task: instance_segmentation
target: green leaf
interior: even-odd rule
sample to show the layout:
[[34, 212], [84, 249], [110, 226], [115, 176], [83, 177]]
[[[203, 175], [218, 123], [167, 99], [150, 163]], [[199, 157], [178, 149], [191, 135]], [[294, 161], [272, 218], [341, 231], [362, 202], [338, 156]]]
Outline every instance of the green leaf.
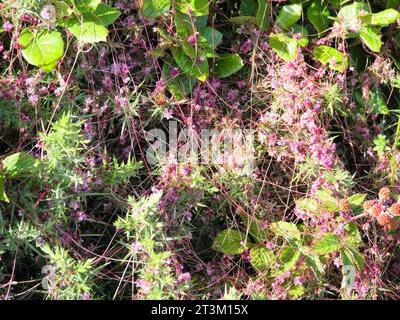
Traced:
[[296, 4], [286, 5], [282, 7], [280, 11], [277, 19], [276, 24], [283, 29], [287, 29], [294, 24], [301, 18], [302, 10], [302, 4], [300, 3], [301, 4]]
[[[371, 10], [369, 5], [363, 2], [355, 2], [351, 4], [343, 7], [342, 7], [338, 13], [337, 18], [341, 21], [343, 22], [343, 27], [348, 31], [349, 29], [353, 29], [358, 26], [360, 25], [359, 22], [360, 13], [362, 12], [371, 13]], [[347, 36], [353, 36], [354, 32], [352, 32]]]
[[375, 147], [372, 149], [377, 152], [379, 156], [385, 155], [384, 154], [385, 152], [390, 150], [390, 148], [388, 146], [388, 142], [385, 135], [380, 134], [373, 140]]
[[393, 23], [397, 21], [400, 17], [400, 13], [396, 10], [392, 9], [387, 9], [378, 13], [369, 14], [365, 16], [362, 17], [362, 21], [364, 26], [368, 25], [383, 26], [383, 27]]
[[107, 26], [111, 24], [120, 16], [121, 12], [117, 9], [102, 3], [101, 4], [97, 6], [96, 10], [92, 12], [88, 15], [92, 21], [98, 22], [105, 26]]
[[348, 198], [349, 203], [353, 206], [360, 206], [364, 202], [366, 195], [367, 194], [363, 194], [357, 193], [349, 197]]
[[3, 201], [8, 203], [10, 202], [5, 192], [4, 183], [4, 178], [1, 174], [0, 177], [0, 201]]
[[201, 16], [208, 15], [209, 11], [209, 1], [207, 0], [176, 0], [175, 3], [176, 8], [183, 13], [188, 14], [190, 10], [194, 16]]
[[374, 86], [369, 92], [369, 99], [368, 104], [376, 114], [381, 114], [385, 115], [389, 114], [389, 110], [386, 101], [379, 88], [379, 86]]
[[343, 267], [344, 266], [354, 266], [355, 268], [352, 258], [351, 253], [347, 250], [342, 250], [340, 253], [340, 255]]
[[97, 7], [97, 6], [101, 4], [101, 0], [73, 0], [73, 2], [80, 13], [94, 11]]
[[263, 242], [267, 237], [267, 231], [269, 231], [261, 227], [259, 222], [254, 218], [244, 214], [243, 213], [240, 217], [246, 227], [253, 238], [259, 243], [259, 242]]
[[19, 152], [11, 155], [2, 160], [3, 172], [6, 174], [7, 178], [14, 178], [26, 173], [32, 173], [36, 172], [40, 164], [40, 160], [39, 160], [32, 156], [26, 153]]
[[193, 33], [193, 26], [191, 20], [189, 16], [178, 11], [176, 11], [174, 15], [174, 19], [175, 25], [177, 32], [181, 37], [185, 38], [189, 36], [189, 35]]
[[335, 234], [328, 233], [323, 235], [322, 239], [317, 241], [313, 247], [313, 252], [322, 255], [340, 250], [340, 242], [338, 238]]
[[270, 250], [263, 246], [257, 246], [259, 247], [254, 247], [250, 249], [250, 262], [255, 269], [261, 271], [269, 269], [273, 263], [275, 259], [273, 258], [275, 257], [273, 251]]
[[320, 210], [318, 209], [320, 209], [318, 201], [316, 199], [308, 198], [304, 198], [296, 200], [296, 207], [301, 210], [309, 212], [314, 214], [318, 214]]
[[256, 16], [259, 4], [258, 6], [258, 4], [256, 0], [241, 0], [240, 5], [240, 15], [243, 16]]
[[174, 63], [164, 63], [163, 68], [163, 76], [166, 81], [168, 88], [177, 101], [181, 100], [188, 96], [192, 91], [193, 88], [197, 81], [195, 78], [187, 76], [186, 74], [181, 73], [174, 77], [171, 76], [171, 70], [176, 67], [179, 67]]
[[217, 30], [211, 27], [204, 27], [199, 29], [200, 36], [199, 39], [199, 45], [203, 50], [207, 57], [214, 57], [216, 48], [222, 41], [223, 35]]
[[104, 43], [107, 39], [108, 32], [107, 28], [97, 21], [94, 21], [92, 17], [83, 15], [83, 23], [78, 18], [74, 18], [67, 21], [66, 25], [68, 30], [82, 43], [95, 43], [103, 41]]
[[229, 21], [234, 24], [242, 25], [247, 24], [256, 24], [256, 17], [252, 16], [238, 16], [236, 17], [231, 17]]
[[[212, 246], [213, 250], [215, 250], [226, 254], [233, 255], [241, 254], [245, 250], [249, 248], [251, 243], [250, 244], [249, 239], [246, 239], [246, 235], [236, 230], [231, 229], [227, 229], [218, 233], [214, 241]], [[243, 243], [245, 240], [246, 244], [244, 246]]]
[[295, 224], [293, 223], [288, 222], [284, 221], [280, 221], [272, 223], [271, 224], [270, 228], [276, 235], [280, 236], [289, 241], [300, 242], [301, 238], [301, 236], [300, 232]]
[[348, 66], [348, 60], [343, 53], [339, 51], [334, 48], [324, 45], [320, 45], [322, 46], [316, 46], [313, 51], [315, 58], [319, 61], [324, 64], [329, 64], [329, 67], [333, 70], [344, 72]]
[[363, 194], [357, 193], [355, 194], [354, 194], [349, 197], [348, 196], [348, 200], [350, 204], [350, 205], [354, 207], [361, 206], [364, 201], [366, 197], [366, 194]]
[[356, 267], [353, 261], [351, 254], [352, 253], [347, 250], [342, 250], [344, 251], [341, 251], [340, 255], [342, 262], [343, 267], [342, 268], [342, 275], [343, 275], [341, 288], [352, 288], [354, 285], [354, 279], [355, 275], [354, 270], [355, 272]]
[[364, 194], [354, 194], [348, 198], [349, 203], [350, 203], [353, 214], [357, 214], [362, 213], [363, 209], [362, 208], [362, 203], [364, 202], [366, 195]]
[[379, 34], [377, 30], [376, 30], [371, 27], [362, 27], [360, 31], [360, 36], [363, 42], [374, 52], [380, 52], [383, 43]]
[[58, 20], [60, 20], [66, 17], [69, 17], [73, 12], [73, 11], [65, 2], [61, 1], [56, 1], [55, 0], [54, 5], [56, 8], [56, 16]]
[[298, 24], [296, 24], [291, 27], [291, 29], [292, 35], [299, 34], [301, 34], [302, 38], [297, 40], [299, 45], [303, 47], [307, 46], [308, 42], [308, 38], [309, 34], [308, 30], [303, 26]]
[[351, 266], [355, 268], [360, 272], [361, 272], [364, 266], [364, 259], [362, 255], [358, 252], [359, 251], [352, 246], [347, 247], [347, 245], [345, 249], [341, 251], [341, 254], [340, 254], [343, 266]]
[[338, 202], [336, 198], [332, 196], [332, 191], [324, 187], [324, 188], [317, 190], [316, 193], [317, 198], [320, 200], [320, 210], [323, 209], [329, 211], [337, 211], [338, 209]]
[[364, 262], [364, 258], [358, 250], [351, 245], [347, 244], [346, 243], [346, 247], [351, 253], [352, 258], [357, 270], [361, 272], [363, 270], [365, 261]]
[[291, 247], [284, 247], [281, 252], [279, 259], [282, 265], [281, 269], [279, 270], [277, 274], [279, 274], [292, 270], [295, 266], [297, 262], [301, 255], [300, 251]]
[[170, 0], [143, 0], [142, 4], [143, 12], [144, 16], [154, 18], [161, 16], [168, 12], [170, 8], [171, 4]]
[[388, 0], [387, 3], [387, 8], [390, 8], [399, 10], [400, 8], [400, 0]]
[[[207, 59], [204, 56], [204, 60], [200, 63], [198, 58], [191, 58], [187, 56], [182, 48], [172, 48], [171, 50], [174, 58], [177, 64], [183, 71], [189, 75], [194, 77], [201, 81], [205, 81], [208, 77], [209, 73], [209, 68]], [[197, 53], [201, 55], [201, 52]]]
[[277, 55], [286, 61], [290, 61], [295, 59], [297, 55], [298, 41], [295, 39], [288, 38], [285, 34], [281, 33], [277, 34], [272, 33], [270, 36], [269, 40], [269, 44], [274, 51], [275, 51]]
[[321, 37], [328, 29], [330, 25], [330, 20], [328, 17], [330, 16], [330, 12], [327, 6], [323, 5], [321, 1], [313, 1], [309, 7], [308, 6], [307, 13], [308, 19], [318, 32], [318, 36]]
[[215, 76], [218, 78], [222, 78], [227, 77], [235, 73], [241, 69], [244, 65], [241, 57], [237, 54], [226, 54], [224, 55], [220, 55], [217, 59], [216, 58], [214, 72], [215, 70]]
[[322, 264], [318, 255], [307, 255], [305, 260], [307, 265], [312, 269], [316, 277], [319, 278], [324, 272], [323, 264]]
[[32, 65], [40, 67], [47, 72], [52, 71], [57, 65], [58, 60], [62, 58], [64, 50], [64, 42], [60, 33], [56, 31], [52, 31], [42, 30], [35, 34], [27, 29], [24, 29], [21, 34], [18, 40], [19, 44], [23, 47], [22, 54], [25, 60]]
[[292, 285], [288, 291], [288, 298], [291, 300], [298, 300], [302, 298], [306, 291], [304, 287], [305, 286], [300, 285], [300, 286]]
[[256, 15], [256, 23], [259, 28], [264, 31], [268, 30], [269, 26], [269, 6], [267, 1], [265, 0], [259, 0], [258, 3], [258, 7]]
[[353, 222], [349, 222], [344, 226], [347, 236], [346, 242], [351, 245], [357, 245], [355, 246], [362, 244], [362, 239], [359, 231], [357, 225]]

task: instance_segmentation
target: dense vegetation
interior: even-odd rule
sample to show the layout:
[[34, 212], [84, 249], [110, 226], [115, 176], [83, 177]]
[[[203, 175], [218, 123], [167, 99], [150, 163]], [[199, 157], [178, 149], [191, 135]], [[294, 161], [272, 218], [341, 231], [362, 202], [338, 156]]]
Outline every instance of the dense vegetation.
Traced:
[[0, 0], [0, 298], [9, 299], [397, 299], [400, 295], [400, 138], [400, 12], [400, 0], [378, 1], [326, 0], [269, 1], [265, 0]]

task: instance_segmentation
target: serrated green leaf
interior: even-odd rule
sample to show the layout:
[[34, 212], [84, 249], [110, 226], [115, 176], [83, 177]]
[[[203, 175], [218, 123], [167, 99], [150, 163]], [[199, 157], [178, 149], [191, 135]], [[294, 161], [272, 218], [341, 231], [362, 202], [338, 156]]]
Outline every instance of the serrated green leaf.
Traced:
[[324, 209], [330, 211], [337, 211], [338, 209], [338, 202], [336, 198], [332, 196], [332, 191], [326, 188], [323, 188], [316, 191], [316, 195], [320, 202], [320, 209]]
[[351, 259], [352, 263], [356, 268], [360, 273], [363, 270], [364, 264], [365, 263], [364, 258], [359, 252], [353, 245], [347, 243], [345, 246], [347, 254]]
[[329, 233], [323, 235], [322, 239], [317, 241], [314, 245], [312, 249], [312, 251], [318, 254], [322, 255], [334, 252], [339, 250], [340, 248], [340, 242], [338, 237], [334, 234]]
[[259, 247], [254, 247], [250, 249], [250, 262], [255, 269], [261, 271], [269, 269], [273, 263], [275, 259], [273, 258], [275, 257], [273, 251], [270, 250], [263, 246], [257, 246]]
[[298, 209], [306, 211], [314, 214], [318, 214], [320, 209], [318, 201], [316, 199], [308, 198], [304, 198], [296, 200], [296, 206]]
[[282, 265], [280, 269], [277, 274], [279, 274], [284, 273], [293, 269], [301, 255], [300, 251], [291, 247], [284, 247], [281, 252], [279, 259]]
[[241, 219], [251, 235], [258, 243], [264, 241], [267, 237], [267, 230], [264, 229], [266, 228], [262, 228], [258, 222], [254, 219], [253, 218], [243, 214], [242, 216], [241, 214]]
[[348, 196], [348, 200], [351, 206], [361, 206], [365, 199], [366, 198], [366, 194], [363, 194], [357, 193], [355, 194], [354, 194], [349, 197]]
[[389, 110], [386, 101], [381, 92], [381, 91], [378, 86], [374, 86], [370, 91], [369, 94], [369, 98], [368, 105], [371, 107], [375, 114], [381, 114], [385, 115], [389, 114]]
[[359, 231], [357, 225], [353, 222], [349, 222], [344, 226], [347, 236], [347, 242], [351, 245], [356, 245], [356, 246], [362, 243], [362, 239]]
[[63, 1], [56, 1], [55, 0], [54, 5], [56, 8], [56, 16], [58, 20], [60, 20], [66, 17], [69, 17], [73, 12], [73, 10]]
[[304, 286], [300, 285], [298, 286], [294, 285], [293, 287], [292, 285], [288, 291], [288, 298], [292, 300], [296, 300], [301, 299], [305, 292], [305, 290]]
[[[226, 254], [233, 255], [241, 254], [245, 250], [249, 248], [251, 243], [246, 237], [246, 235], [239, 231], [231, 229], [227, 229], [218, 233], [215, 239], [212, 246], [213, 250], [215, 250]], [[243, 242], [246, 242], [244, 246]]]
[[174, 20], [177, 33], [183, 38], [185, 38], [189, 36], [189, 35], [193, 33], [193, 26], [191, 20], [189, 16], [178, 11], [176, 11], [174, 15]]
[[301, 235], [299, 230], [295, 224], [293, 223], [288, 222], [284, 221], [278, 221], [278, 222], [271, 223], [270, 228], [276, 235], [280, 236], [289, 241], [297, 243], [301, 241]]
[[313, 271], [316, 277], [319, 278], [324, 272], [323, 264], [321, 262], [319, 256], [315, 255], [307, 255], [305, 260], [307, 264]]
[[101, 4], [101, 0], [73, 0], [73, 2], [75, 6], [79, 11], [80, 13], [93, 11], [94, 10], [98, 7], [97, 6]]

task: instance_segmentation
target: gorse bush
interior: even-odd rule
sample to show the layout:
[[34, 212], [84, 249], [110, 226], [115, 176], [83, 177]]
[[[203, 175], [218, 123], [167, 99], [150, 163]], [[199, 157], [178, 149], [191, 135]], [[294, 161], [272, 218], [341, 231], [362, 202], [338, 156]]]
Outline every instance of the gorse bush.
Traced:
[[400, 85], [400, 0], [380, 1], [325, 0], [319, 1], [214, 0], [101, 1], [97, 0], [5, 0], [0, 2], [0, 292], [2, 299], [395, 299], [399, 297], [400, 184], [399, 122]]

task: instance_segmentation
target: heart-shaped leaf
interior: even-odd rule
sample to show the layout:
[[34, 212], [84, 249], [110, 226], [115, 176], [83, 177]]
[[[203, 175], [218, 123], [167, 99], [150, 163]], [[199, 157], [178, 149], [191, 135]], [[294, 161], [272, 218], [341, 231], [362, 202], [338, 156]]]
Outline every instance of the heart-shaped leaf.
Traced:
[[58, 60], [62, 58], [64, 50], [64, 42], [61, 33], [54, 31], [41, 30], [37, 33], [34, 33], [25, 28], [21, 33], [18, 42], [23, 48], [22, 54], [26, 61], [31, 64], [39, 67], [48, 72], [52, 71], [57, 65]]

